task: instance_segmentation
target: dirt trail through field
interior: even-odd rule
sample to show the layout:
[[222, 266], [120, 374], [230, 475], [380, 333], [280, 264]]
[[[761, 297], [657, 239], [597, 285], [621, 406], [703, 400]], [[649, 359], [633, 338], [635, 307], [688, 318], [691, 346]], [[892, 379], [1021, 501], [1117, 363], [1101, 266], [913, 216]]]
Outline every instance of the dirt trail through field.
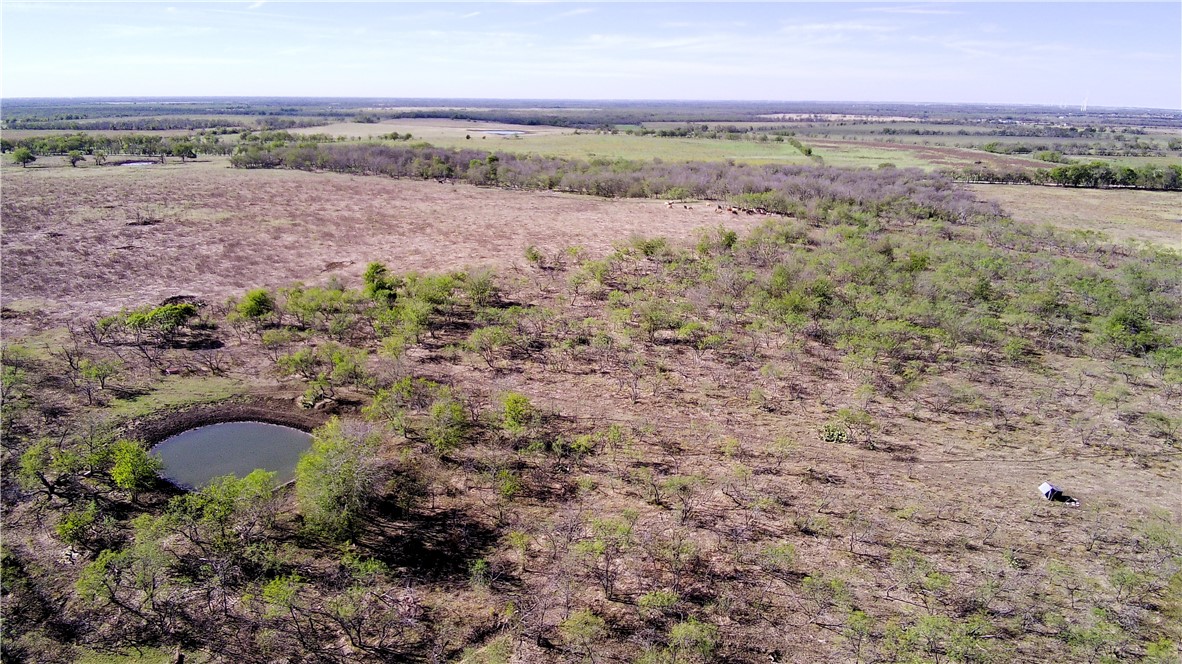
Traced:
[[763, 218], [715, 214], [715, 205], [669, 208], [661, 201], [611, 200], [547, 192], [519, 192], [440, 183], [320, 173], [234, 170], [216, 162], [160, 165], [136, 169], [114, 167], [5, 169], [3, 203], [3, 296], [8, 324], [27, 311], [56, 320], [150, 304], [184, 293], [216, 302], [257, 286], [279, 287], [298, 280], [317, 283], [334, 275], [355, 284], [369, 261], [380, 260], [396, 271], [441, 271], [486, 265], [502, 269], [524, 264], [523, 249], [532, 243], [548, 254], [579, 244], [592, 255], [605, 253], [616, 243], [636, 234], [690, 240], [700, 228], [723, 224], [738, 228], [760, 223]]

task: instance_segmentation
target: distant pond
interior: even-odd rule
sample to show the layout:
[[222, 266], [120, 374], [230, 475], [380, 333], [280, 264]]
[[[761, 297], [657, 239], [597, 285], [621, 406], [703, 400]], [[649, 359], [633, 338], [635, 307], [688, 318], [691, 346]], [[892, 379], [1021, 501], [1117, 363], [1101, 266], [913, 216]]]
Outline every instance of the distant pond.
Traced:
[[186, 488], [200, 488], [214, 478], [231, 474], [242, 477], [259, 468], [277, 473], [277, 483], [285, 483], [293, 479], [296, 465], [302, 453], [310, 448], [312, 436], [308, 433], [290, 427], [260, 422], [226, 422], [194, 428], [166, 439], [151, 450], [163, 460], [163, 476], [176, 485]]

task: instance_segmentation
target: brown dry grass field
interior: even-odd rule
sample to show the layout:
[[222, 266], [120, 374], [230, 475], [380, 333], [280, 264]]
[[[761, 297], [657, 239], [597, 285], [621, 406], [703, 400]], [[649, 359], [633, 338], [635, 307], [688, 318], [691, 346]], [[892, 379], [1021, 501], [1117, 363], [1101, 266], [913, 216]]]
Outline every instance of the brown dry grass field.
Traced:
[[3, 171], [3, 306], [15, 310], [38, 309], [58, 320], [150, 304], [181, 293], [218, 301], [256, 286], [278, 287], [297, 280], [317, 281], [336, 275], [347, 280], [359, 278], [368, 261], [381, 260], [399, 271], [439, 272], [486, 265], [503, 268], [522, 263], [523, 250], [531, 244], [551, 254], [576, 244], [598, 255], [635, 233], [687, 240], [706, 227], [753, 225], [758, 218], [714, 214], [714, 205], [670, 209], [660, 201], [610, 200], [556, 193], [533, 193], [428, 182], [274, 170], [232, 170], [225, 159], [207, 158], [197, 162], [132, 167], [68, 168], [47, 159], [24, 169], [7, 164]]
[[1101, 232], [1118, 242], [1136, 240], [1158, 244], [1176, 249], [1182, 249], [1182, 193], [1110, 189], [1106, 190], [1010, 185], [970, 185], [980, 199], [998, 202], [1016, 221], [1034, 225], [1048, 224], [1063, 229]]

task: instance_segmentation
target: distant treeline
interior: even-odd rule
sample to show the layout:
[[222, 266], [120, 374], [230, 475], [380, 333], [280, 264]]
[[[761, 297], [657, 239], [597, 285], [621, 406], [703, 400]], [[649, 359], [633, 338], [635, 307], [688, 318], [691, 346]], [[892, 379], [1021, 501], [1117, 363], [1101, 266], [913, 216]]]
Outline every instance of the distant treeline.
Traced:
[[650, 127], [627, 128], [622, 131], [629, 135], [679, 138], [697, 138], [737, 140], [745, 137], [761, 141], [774, 140], [781, 143], [784, 138], [794, 136], [796, 132], [782, 127], [773, 125], [761, 126], [738, 126], [731, 124], [722, 124], [711, 126], [707, 124], [686, 123], [684, 126], [655, 129]]
[[1137, 167], [1121, 166], [1099, 161], [1088, 163], [1074, 163], [1047, 169], [997, 170], [982, 165], [974, 166], [947, 172], [954, 179], [960, 181], [1017, 184], [1033, 184], [1088, 188], [1127, 188], [1174, 191], [1182, 190], [1182, 165], [1172, 164], [1168, 166], [1148, 165]]
[[[1116, 131], [1103, 126], [1090, 126], [1080, 127], [1057, 125], [1042, 125], [1022, 124], [1020, 125], [1011, 125], [1001, 128], [982, 131], [972, 131], [963, 128], [955, 130], [936, 130], [924, 128], [896, 127], [887, 127], [880, 130], [882, 135], [971, 135], [1017, 137], [1072, 138], [1097, 139], [1107, 132], [1116, 137]], [[1146, 135], [1144, 129], [1127, 127], [1122, 130], [1122, 134]]]
[[1060, 142], [1052, 144], [1019, 142], [1013, 143], [1006, 143], [995, 141], [983, 144], [978, 148], [984, 151], [997, 154], [1027, 154], [1043, 152], [1056, 152], [1063, 154], [1082, 156], [1166, 156], [1166, 151], [1182, 149], [1182, 140], [1174, 139], [1163, 142], [1150, 142], [1117, 134], [1114, 141], [1108, 142], [1097, 141], [1092, 143], [1083, 142], [1065, 143]]
[[[37, 156], [67, 155], [74, 151], [88, 156], [100, 152], [110, 155], [120, 154], [149, 155], [170, 154], [174, 146], [185, 144], [190, 146], [193, 152], [200, 154], [229, 155], [242, 146], [270, 149], [292, 144], [312, 144], [337, 141], [342, 138], [321, 133], [304, 135], [293, 134], [282, 130], [254, 131], [244, 130], [222, 139], [226, 132], [201, 132], [191, 136], [169, 137], [147, 134], [106, 135], [84, 134], [34, 136], [21, 139], [0, 139], [0, 152], [10, 152], [18, 148], [25, 148]], [[409, 140], [412, 135], [392, 133], [380, 137], [386, 140]]]
[[453, 150], [431, 147], [346, 143], [314, 146], [304, 145], [276, 149], [248, 148], [230, 158], [234, 166], [241, 168], [285, 168], [424, 179], [460, 179], [474, 184], [531, 190], [552, 190], [611, 197], [681, 199], [732, 200], [746, 207], [813, 219], [831, 219], [835, 216], [854, 222], [905, 208], [908, 215], [960, 223], [980, 214], [993, 214], [997, 211], [975, 202], [972, 196], [954, 186], [946, 176], [909, 169], [858, 170], [789, 165], [751, 165], [726, 162], [665, 163], [661, 161], [593, 160], [589, 161], [531, 155], [497, 154], [475, 150]]
[[905, 117], [938, 124], [1002, 124], [1001, 132], [1049, 131], [1037, 127], [1072, 125], [1080, 127], [1099, 126], [1177, 127], [1182, 118], [1178, 111], [1143, 109], [1094, 109], [1086, 112], [1056, 107], [938, 104], [913, 104], [882, 102], [697, 101], [513, 100], [418, 98], [180, 97], [163, 98], [4, 99], [4, 129], [84, 129], [134, 131], [211, 128], [243, 121], [228, 117], [219, 121], [218, 116], [249, 116], [258, 129], [316, 125], [353, 119], [446, 118], [564, 126], [578, 128], [603, 128], [652, 122], [760, 122], [785, 113], [807, 121], [824, 122], [829, 114], [884, 118]]
[[0, 152], [10, 152], [19, 148], [25, 148], [35, 155], [42, 156], [67, 155], [73, 152], [89, 155], [100, 153], [107, 155], [123, 154], [149, 156], [172, 154], [176, 146], [187, 145], [193, 153], [229, 155], [236, 147], [229, 143], [223, 143], [218, 135], [209, 134], [183, 137], [166, 137], [146, 134], [100, 135], [72, 134], [74, 135], [61, 135], [38, 136], [22, 139], [0, 139]]
[[326, 120], [317, 118], [263, 117], [253, 118], [248, 124], [228, 118], [196, 118], [179, 116], [163, 117], [102, 118], [96, 119], [60, 119], [35, 117], [7, 119], [4, 123], [4, 129], [11, 130], [132, 131], [195, 130], [225, 128], [265, 130], [270, 129], [283, 129], [316, 126], [326, 124]]

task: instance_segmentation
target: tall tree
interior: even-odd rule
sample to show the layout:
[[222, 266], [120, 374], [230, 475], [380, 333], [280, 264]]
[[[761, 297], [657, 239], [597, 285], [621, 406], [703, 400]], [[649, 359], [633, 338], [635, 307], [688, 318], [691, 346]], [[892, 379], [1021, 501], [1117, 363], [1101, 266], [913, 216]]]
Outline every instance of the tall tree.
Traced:
[[24, 167], [36, 160], [36, 157], [29, 148], [20, 147], [13, 150], [13, 158], [15, 163], [19, 163]]

